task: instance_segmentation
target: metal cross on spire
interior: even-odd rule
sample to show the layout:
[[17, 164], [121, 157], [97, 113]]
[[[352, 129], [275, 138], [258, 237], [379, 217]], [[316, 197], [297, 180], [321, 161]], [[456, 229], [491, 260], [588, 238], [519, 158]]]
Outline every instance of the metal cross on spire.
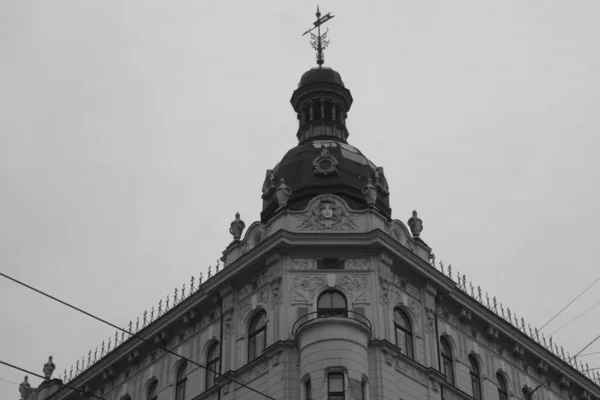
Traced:
[[[317, 13], [316, 11], [317, 20], [313, 24], [314, 26], [310, 29], [303, 33], [303, 36], [310, 32], [311, 38], [311, 44], [313, 48], [317, 51], [317, 63], [320, 67], [324, 64], [324, 59], [323, 50], [328, 46], [329, 42], [327, 39], [327, 35], [328, 29], [325, 33], [321, 34], [320, 27], [323, 24], [334, 17], [331, 13], [328, 13], [322, 17], [317, 5]], [[317, 28], [317, 36], [312, 31]]]

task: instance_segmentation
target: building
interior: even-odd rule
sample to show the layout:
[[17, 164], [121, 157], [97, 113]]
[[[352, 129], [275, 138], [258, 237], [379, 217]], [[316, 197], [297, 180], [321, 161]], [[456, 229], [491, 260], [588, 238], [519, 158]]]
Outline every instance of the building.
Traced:
[[422, 222], [415, 211], [407, 224], [392, 218], [385, 171], [348, 143], [346, 119], [353, 100], [339, 73], [322, 65], [321, 35], [317, 36], [319, 66], [304, 73], [290, 100], [299, 120], [298, 143], [266, 174], [262, 190], [263, 207], [260, 220], [247, 227], [238, 214], [229, 228], [234, 240], [224, 249], [221, 266], [205, 280], [192, 281], [129, 327], [135, 336], [118, 333], [96, 353], [89, 353], [60, 379], [51, 379], [55, 367], [51, 359], [43, 368], [48, 380], [34, 390], [25, 380], [19, 389], [24, 400], [71, 400], [98, 397], [110, 400], [248, 400], [268, 398], [298, 400], [417, 400], [504, 400], [525, 398], [529, 400], [600, 400], [599, 378], [551, 342], [547, 341], [506, 309], [447, 268], [436, 264], [432, 249], [421, 239]]

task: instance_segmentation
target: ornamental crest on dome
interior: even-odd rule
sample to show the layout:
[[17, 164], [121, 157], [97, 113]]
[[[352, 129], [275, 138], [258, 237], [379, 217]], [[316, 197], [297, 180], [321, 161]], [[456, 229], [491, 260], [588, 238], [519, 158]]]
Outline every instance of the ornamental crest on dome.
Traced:
[[347, 211], [345, 206], [339, 201], [332, 196], [328, 195], [324, 195], [316, 198], [311, 204], [307, 213], [299, 217], [300, 223], [297, 229], [306, 230], [355, 230], [358, 226], [354, 221], [356, 217]]
[[315, 175], [322, 176], [334, 175], [337, 174], [338, 161], [337, 158], [330, 154], [327, 147], [323, 147], [319, 156], [316, 157], [313, 161], [313, 171]]

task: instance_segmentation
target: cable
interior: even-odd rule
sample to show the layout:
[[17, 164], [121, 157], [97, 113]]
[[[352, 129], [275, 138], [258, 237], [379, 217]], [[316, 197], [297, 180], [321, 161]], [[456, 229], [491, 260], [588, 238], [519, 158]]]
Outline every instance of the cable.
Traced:
[[[569, 359], [568, 362], [569, 363], [583, 352], [599, 339], [600, 339], [600, 335], [598, 335], [587, 345], [576, 354]], [[543, 385], [548, 383], [550, 381], [550, 377], [548, 377], [545, 382], [540, 383], [536, 388], [531, 391], [521, 398], [518, 400], [523, 400], [528, 397], [530, 396]], [[558, 372], [559, 372], [563, 369], [559, 367]]]
[[600, 354], [600, 351], [596, 352], [594, 352], [582, 354], [581, 353], [580, 357], [588, 356], [591, 355]]
[[[5, 274], [0, 272], [0, 276], [4, 277], [14, 282], [38, 293], [77, 311], [86, 315], [103, 323], [143, 341], [149, 343], [155, 347], [178, 357], [205, 370], [209, 371], [219, 376], [224, 376], [224, 374], [210, 370], [206, 367], [192, 360], [178, 354], [149, 340], [109, 322], [84, 310], [70, 304], [20, 281]], [[276, 400], [276, 399], [247, 385], [233, 379], [226, 375], [225, 378], [232, 382], [237, 384], [265, 397], [271, 400]]]
[[18, 383], [10, 381], [0, 378], [0, 382], [1, 381], [8, 383], [15, 384], [15, 385], [19, 385]]
[[568, 322], [564, 324], [552, 332], [549, 336], [551, 336], [576, 320], [587, 313], [595, 308], [600, 305], [600, 301], [593, 306], [584, 312], [580, 314], [579, 315]]
[[[45, 381], [53, 381], [50, 379], [46, 378], [46, 377], [33, 372], [16, 366], [0, 360], [0, 364], [6, 365], [7, 366], [29, 374], [40, 378], [44, 380]], [[88, 392], [86, 392], [80, 389], [70, 385], [61, 382], [61, 387], [66, 387], [74, 390], [79, 393], [83, 395], [87, 395], [96, 398], [100, 400], [107, 400], [106, 398], [100, 397]]]
[[564, 307], [557, 313], [539, 329], [540, 331], [545, 327], [567, 308], [579, 298], [592, 287], [599, 281], [600, 281], [600, 277], [598, 277], [595, 281], [576, 297]]

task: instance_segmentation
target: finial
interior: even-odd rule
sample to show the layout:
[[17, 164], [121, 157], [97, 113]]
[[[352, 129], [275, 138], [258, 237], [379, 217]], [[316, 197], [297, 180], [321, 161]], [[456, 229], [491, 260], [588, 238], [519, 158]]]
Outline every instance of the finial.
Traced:
[[219, 272], [220, 262], [221, 261], [217, 260], [216, 265], [216, 273], [217, 273]]
[[199, 289], [201, 284], [202, 284], [203, 278], [203, 273], [201, 270], [199, 277]]
[[209, 264], [208, 271], [208, 277], [209, 279], [212, 275], [211, 267], [212, 268]]
[[178, 300], [178, 289], [176, 288], [174, 288], [174, 297], [173, 304], [176, 305]]
[[150, 317], [150, 322], [154, 321], [154, 307], [153, 305], [151, 310]]
[[53, 362], [53, 357], [50, 355], [47, 362], [46, 363], [43, 367], [43, 372], [46, 379], [51, 379], [51, 377], [56, 367], [55, 366]]
[[181, 296], [181, 300], [183, 300], [185, 297], [185, 288], [186, 290], [185, 281], [182, 286]]
[[422, 233], [423, 227], [422, 220], [419, 218], [416, 210], [415, 209], [412, 213], [412, 217], [408, 220], [408, 224], [412, 234], [414, 238], [419, 238], [421, 231]]
[[26, 376], [25, 375], [24, 380], [19, 386], [19, 391], [21, 395], [21, 399], [25, 399], [25, 398], [27, 394], [31, 389], [31, 386], [28, 381], [28, 376]]
[[[324, 59], [323, 50], [328, 46], [329, 42], [327, 39], [327, 34], [328, 30], [321, 35], [320, 26], [326, 22], [334, 17], [330, 12], [322, 17], [318, 5], [316, 14], [317, 20], [313, 24], [314, 26], [305, 32], [304, 31], [303, 36], [310, 32], [311, 38], [311, 44], [313, 48], [317, 51], [317, 63], [320, 67], [324, 64]], [[317, 28], [317, 35], [313, 34], [312, 31]]]

